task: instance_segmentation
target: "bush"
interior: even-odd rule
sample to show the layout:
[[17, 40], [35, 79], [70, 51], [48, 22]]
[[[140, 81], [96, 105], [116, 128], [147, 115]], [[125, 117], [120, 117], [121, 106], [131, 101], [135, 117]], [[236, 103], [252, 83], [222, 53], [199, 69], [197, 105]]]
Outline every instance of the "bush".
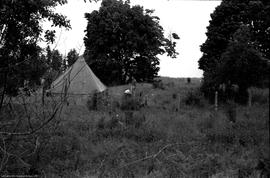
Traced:
[[192, 91], [188, 91], [187, 95], [185, 96], [183, 100], [186, 105], [198, 106], [202, 106], [204, 105], [203, 100], [204, 100], [203, 96], [201, 92], [197, 90], [190, 90]]
[[87, 108], [90, 110], [97, 110], [98, 106], [98, 93], [96, 92], [95, 91], [91, 97], [90, 96], [87, 102]]
[[177, 93], [173, 93], [172, 97], [173, 99], [177, 99], [178, 95], [177, 97]]
[[121, 103], [121, 109], [124, 110], [139, 110], [141, 103], [140, 99], [141, 98], [130, 95], [123, 95]]
[[226, 106], [225, 107], [225, 111], [229, 122], [235, 123], [237, 118], [237, 114], [236, 105], [234, 102], [228, 102]]
[[107, 110], [111, 103], [109, 103], [110, 99], [110, 97], [107, 91], [103, 91], [105, 92], [93, 92], [88, 98], [86, 105], [87, 107], [90, 111], [95, 110]]
[[160, 89], [164, 90], [165, 88], [163, 83], [162, 80], [154, 80], [152, 84], [154, 89]]
[[255, 88], [251, 90], [252, 94], [252, 103], [262, 104], [266, 104], [269, 103], [269, 89], [260, 89], [256, 88], [255, 90]]

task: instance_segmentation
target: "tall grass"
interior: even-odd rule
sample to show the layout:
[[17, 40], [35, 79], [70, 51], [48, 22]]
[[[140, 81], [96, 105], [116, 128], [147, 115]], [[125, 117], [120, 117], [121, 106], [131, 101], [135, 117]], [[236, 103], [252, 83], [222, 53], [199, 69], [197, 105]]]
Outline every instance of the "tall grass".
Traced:
[[[268, 143], [269, 137], [268, 129], [269, 109], [269, 102], [261, 101], [249, 108], [243, 106], [233, 105], [235, 113], [231, 116], [228, 107], [221, 106], [218, 111], [214, 110], [211, 104], [207, 103], [197, 89], [199, 85], [199, 80], [192, 79], [191, 83], [187, 84], [185, 79], [162, 79], [164, 89], [153, 89], [151, 85], [138, 83], [135, 95], [130, 98], [123, 97], [123, 92], [128, 86], [109, 88], [109, 99], [107, 107], [98, 106], [95, 110], [85, 107], [73, 105], [66, 106], [62, 115], [63, 121], [51, 139], [49, 139], [45, 149], [41, 151], [42, 155], [38, 164], [48, 177], [58, 176], [67, 177], [166, 177], [205, 177], [230, 176], [248, 177], [256, 175], [258, 161], [267, 158], [269, 151]], [[147, 98], [147, 106], [141, 104], [142, 98]], [[233, 123], [231, 117], [236, 118]], [[259, 93], [256, 98], [262, 97]], [[175, 110], [176, 106], [180, 110]]]

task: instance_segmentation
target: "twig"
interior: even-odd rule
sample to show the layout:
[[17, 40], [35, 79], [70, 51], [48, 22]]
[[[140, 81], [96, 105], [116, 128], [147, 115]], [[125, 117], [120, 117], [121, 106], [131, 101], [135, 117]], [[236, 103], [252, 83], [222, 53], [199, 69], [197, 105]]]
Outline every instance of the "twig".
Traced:
[[54, 48], [52, 49], [55, 50], [56, 49], [60, 41], [62, 34], [62, 29], [63, 31], [62, 27], [60, 30], [60, 34], [58, 39], [56, 43]]
[[176, 143], [174, 144], [169, 144], [165, 146], [156, 153], [145, 157], [131, 162], [124, 165], [118, 168], [118, 169], [122, 169], [123, 168], [137, 163], [143, 161], [150, 159], [154, 159], [167, 148], [175, 145], [179, 145], [181, 143]]
[[0, 174], [1, 172], [8, 161], [10, 155], [11, 154], [6, 151], [6, 146], [5, 141], [2, 135], [1, 134], [2, 141], [3, 143], [3, 147], [4, 147], [3, 149], [0, 145], [0, 151], [3, 152], [3, 157], [1, 161], [0, 168]]
[[0, 145], [0, 150], [4, 153], [3, 156], [2, 161], [1, 159], [0, 169], [0, 173], [6, 163], [8, 159], [8, 155], [6, 153], [6, 146], [5, 141], [2, 135], [1, 136], [3, 144], [3, 149]]

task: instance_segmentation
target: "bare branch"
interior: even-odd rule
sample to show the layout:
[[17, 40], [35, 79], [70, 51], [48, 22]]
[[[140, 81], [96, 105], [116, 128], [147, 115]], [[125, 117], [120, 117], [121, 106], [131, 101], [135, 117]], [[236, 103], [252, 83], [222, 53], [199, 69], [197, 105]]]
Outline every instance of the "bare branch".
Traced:
[[3, 149], [0, 145], [0, 151], [3, 152], [2, 157], [3, 155], [0, 165], [0, 172], [3, 170], [4, 166], [4, 164], [5, 166], [7, 162], [9, 157], [9, 153], [7, 153], [6, 148], [6, 144], [4, 139], [2, 135], [1, 136], [2, 143], [3, 145]]
[[156, 153], [145, 157], [131, 162], [124, 165], [118, 168], [119, 169], [123, 169], [121, 168], [127, 167], [131, 165], [136, 164], [142, 161], [144, 161], [150, 159], [154, 159], [161, 153], [166, 149], [169, 147], [177, 145], [181, 144], [180, 143], [176, 143], [174, 144], [170, 144], [166, 145]]

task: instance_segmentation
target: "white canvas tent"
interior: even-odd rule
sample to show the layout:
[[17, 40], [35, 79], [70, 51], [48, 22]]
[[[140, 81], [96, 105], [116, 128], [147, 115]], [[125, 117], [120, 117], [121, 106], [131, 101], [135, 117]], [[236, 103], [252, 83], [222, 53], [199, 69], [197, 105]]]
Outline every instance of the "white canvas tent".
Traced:
[[98, 78], [93, 72], [87, 64], [82, 56], [77, 59], [77, 60], [70, 68], [61, 75], [51, 84], [51, 88], [49, 91], [54, 94], [58, 94], [77, 95], [88, 95], [95, 91], [100, 92], [106, 90], [106, 87]]

